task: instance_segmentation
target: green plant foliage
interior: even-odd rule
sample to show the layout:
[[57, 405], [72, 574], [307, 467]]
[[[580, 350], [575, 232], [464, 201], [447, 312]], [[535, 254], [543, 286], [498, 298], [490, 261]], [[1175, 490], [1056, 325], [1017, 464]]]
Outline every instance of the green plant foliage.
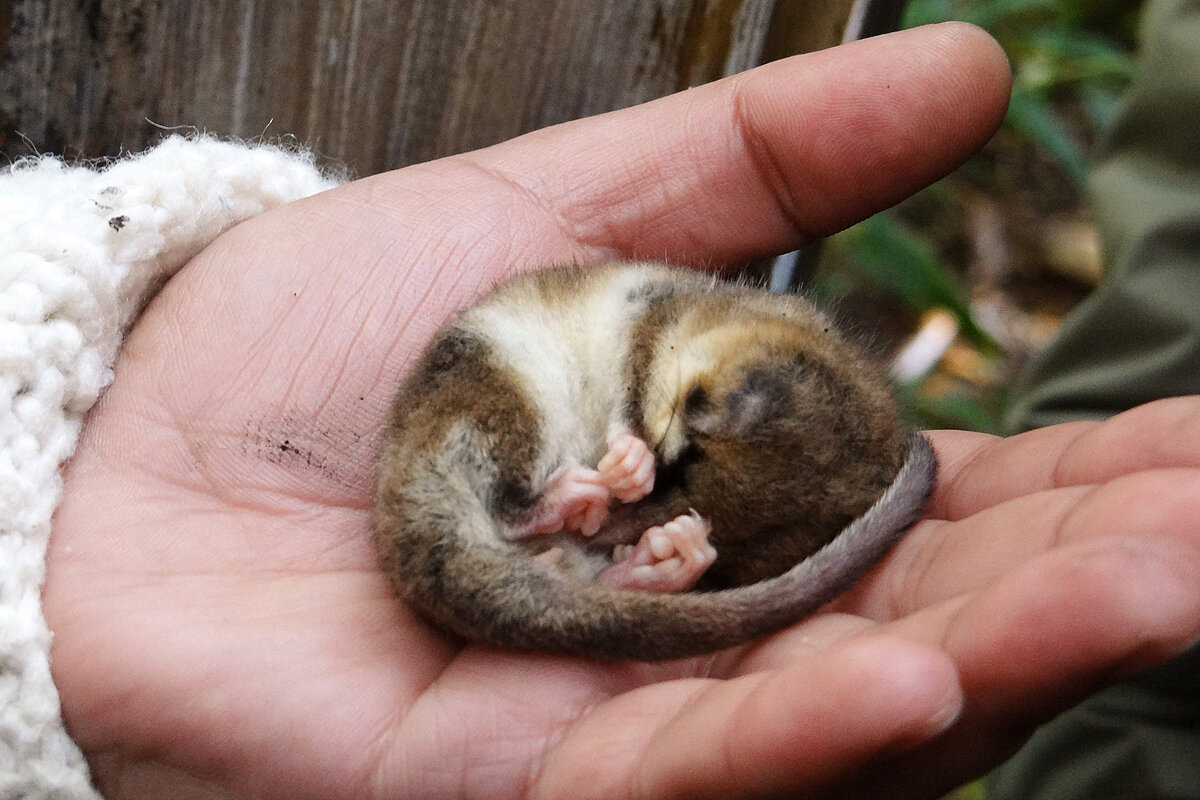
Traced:
[[1001, 423], [1006, 395], [1002, 391], [991, 396], [979, 397], [966, 390], [931, 393], [919, 383], [895, 385], [894, 390], [906, 423], [921, 429], [944, 429], [967, 430], [993, 434], [1002, 433]]
[[961, 788], [945, 798], [943, 800], [986, 800], [987, 795], [982, 782], [977, 782]]
[[1087, 160], [1082, 148], [1056, 117], [1053, 108], [1045, 102], [1031, 96], [1027, 93], [1013, 91], [1005, 121], [1007, 126], [1016, 130], [1025, 138], [1032, 142], [1040, 151], [1058, 164], [1078, 186], [1083, 186], [1087, 178]]
[[[1007, 147], [1000, 156], [979, 156], [957, 174], [921, 193], [919, 220], [911, 213], [883, 212], [831, 239], [815, 283], [817, 292], [836, 299], [853, 293], [858, 287], [884, 293], [914, 318], [934, 308], [946, 309], [957, 318], [963, 340], [983, 358], [999, 364], [1005, 355], [975, 316], [960, 277], [962, 264], [951, 263], [943, 238], [917, 226], [959, 219], [971, 196], [994, 196], [1022, 185], [1021, 175], [1010, 175], [994, 186], [1014, 148], [1023, 148], [1042, 169], [1058, 170], [1063, 184], [1079, 194], [1087, 180], [1089, 151], [1135, 73], [1130, 47], [1138, 3], [1113, 0], [909, 0], [904, 20], [906, 27], [958, 19], [975, 24], [991, 32], [1008, 54], [1013, 70], [1013, 93], [1004, 124]], [[903, 387], [902, 399], [912, 420], [928, 424], [997, 431], [1007, 387], [987, 386], [984, 393], [945, 388], [962, 385], [943, 376], [936, 382]]]
[[1012, 101], [1005, 125], [1023, 135], [1057, 163], [1081, 186], [1086, 177], [1086, 158], [1081, 146], [1055, 111], [1053, 100], [1063, 90], [1086, 90], [1092, 99], [1087, 105], [1092, 127], [1103, 126], [1119, 95], [1134, 75], [1134, 61], [1114, 36], [1105, 36], [1079, 27], [1084, 15], [1083, 3], [1064, 0], [911, 0], [907, 7], [904, 25], [912, 26], [956, 19], [979, 25], [996, 37], [1009, 56], [1014, 72]]
[[847, 249], [852, 262], [864, 278], [883, 288], [914, 312], [919, 313], [934, 308], [945, 308], [955, 315], [963, 333], [974, 346], [993, 354], [999, 347], [975, 321], [967, 298], [952, 273], [945, 268], [934, 251], [919, 234], [897, 220], [894, 216], [885, 213], [876, 215], [839, 236], [837, 246]]

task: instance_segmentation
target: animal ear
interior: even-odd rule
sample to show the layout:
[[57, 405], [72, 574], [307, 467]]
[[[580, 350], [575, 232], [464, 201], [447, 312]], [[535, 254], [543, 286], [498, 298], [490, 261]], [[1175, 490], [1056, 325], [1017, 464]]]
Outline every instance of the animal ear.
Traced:
[[726, 396], [727, 416], [726, 425], [732, 435], [744, 438], [771, 418], [779, 415], [787, 397], [787, 382], [784, 377], [774, 372], [762, 369], [749, 372], [740, 388], [731, 392]]
[[721, 426], [721, 415], [712, 405], [708, 392], [701, 385], [693, 385], [685, 396], [682, 409], [682, 417], [687, 430], [704, 434], [711, 434]]

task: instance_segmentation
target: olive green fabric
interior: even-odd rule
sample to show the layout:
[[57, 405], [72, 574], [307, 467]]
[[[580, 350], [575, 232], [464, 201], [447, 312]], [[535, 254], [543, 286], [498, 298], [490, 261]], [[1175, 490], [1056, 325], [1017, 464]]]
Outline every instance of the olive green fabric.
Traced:
[[1109, 270], [1102, 285], [1066, 321], [1059, 336], [1026, 375], [1006, 423], [1013, 431], [1081, 418], [1102, 418], [1158, 397], [1200, 392], [1200, 3], [1196, 0], [1163, 0], [1146, 5], [1143, 58], [1138, 77], [1118, 113], [1092, 177], [1091, 200], [1104, 241]]
[[[1146, 5], [1140, 73], [1119, 111], [1093, 175], [1090, 194], [1104, 241], [1109, 270], [1101, 287], [1068, 318], [1059, 336], [1026, 375], [1006, 423], [1013, 431], [1084, 418], [1100, 419], [1159, 397], [1200, 393], [1200, 0], [1155, 0]], [[1020, 753], [990, 776], [987, 785], [989, 800], [1087, 800], [1200, 798], [1200, 648], [1193, 648], [1185, 656], [1106, 689], [1042, 728]]]
[[990, 775], [986, 785], [988, 800], [1181, 800], [1200, 797], [1200, 650], [1193, 649], [1184, 657], [1106, 689], [1040, 729], [1017, 755]]

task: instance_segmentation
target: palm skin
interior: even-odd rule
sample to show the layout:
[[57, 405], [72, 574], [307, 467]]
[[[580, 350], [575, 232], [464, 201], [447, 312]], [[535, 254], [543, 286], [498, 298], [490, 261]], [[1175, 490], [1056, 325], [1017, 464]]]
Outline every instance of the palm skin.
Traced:
[[1177, 653], [1200, 632], [1200, 487], [1200, 446], [1180, 428], [1200, 426], [1200, 401], [1177, 400], [1146, 407], [1108, 423], [1064, 426], [1006, 440], [956, 432], [934, 436], [944, 471], [929, 515], [871, 577], [829, 611], [759, 644], [709, 658], [659, 665], [614, 664], [465, 646], [415, 619], [396, 601], [376, 564], [369, 527], [374, 449], [397, 378], [447, 315], [513, 269], [621, 257], [665, 258], [680, 263], [732, 263], [832, 231], [913, 191], [957, 164], [991, 132], [1003, 111], [1009, 73], [994, 43], [973, 28], [951, 25], [909, 32], [776, 64], [638, 108], [553, 128], [489, 149], [364, 180], [251, 220], [223, 236], [170, 281], [137, 324], [69, 467], [51, 544], [44, 598], [65, 719], [108, 797], [423, 798], [619, 798], [821, 796], [928, 797], [1001, 759], [1029, 730], [1102, 681]]

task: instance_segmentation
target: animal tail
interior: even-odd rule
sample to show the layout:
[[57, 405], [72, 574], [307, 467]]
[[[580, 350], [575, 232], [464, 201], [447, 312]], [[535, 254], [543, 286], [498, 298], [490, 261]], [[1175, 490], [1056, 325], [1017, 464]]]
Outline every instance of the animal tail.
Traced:
[[[425, 612], [466, 636], [499, 645], [612, 659], [661, 660], [697, 655], [744, 643], [799, 621], [841, 593], [885, 555], [902, 534], [922, 514], [936, 478], [937, 461], [925, 436], [915, 432], [909, 439], [905, 461], [891, 485], [870, 508], [821, 549], [778, 577], [745, 586], [720, 591], [659, 594], [615, 589], [564, 577], [562, 573], [499, 546], [479, 546], [484, 537], [443, 536], [424, 574], [430, 592], [410, 594], [419, 606], [423, 595], [437, 598]], [[475, 519], [446, 520], [461, 530], [493, 524], [477, 502], [457, 506]], [[470, 587], [449, 586], [449, 576], [439, 576], [436, 562], [455, 563], [457, 576], [469, 576]]]

